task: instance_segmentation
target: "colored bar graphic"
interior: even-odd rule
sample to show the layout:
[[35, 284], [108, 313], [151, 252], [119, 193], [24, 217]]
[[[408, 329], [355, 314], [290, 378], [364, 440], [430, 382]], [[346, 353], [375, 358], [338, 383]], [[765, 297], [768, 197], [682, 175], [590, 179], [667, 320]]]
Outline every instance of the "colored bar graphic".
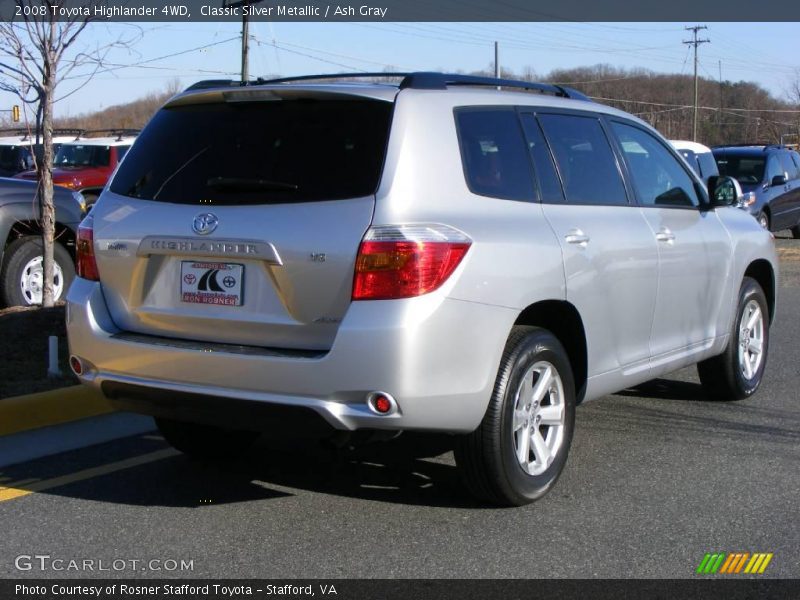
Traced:
[[748, 574], [752, 572], [753, 568], [760, 559], [761, 557], [760, 553], [753, 554], [751, 559], [748, 563], [744, 570], [744, 573]]
[[774, 555], [773, 553], [755, 553], [751, 554], [747, 552], [728, 553], [723, 552], [719, 553], [706, 553], [696, 570], [696, 574], [740, 574], [744, 568], [744, 574], [763, 574], [771, 561]]
[[746, 561], [750, 555], [750, 554], [746, 552], [747, 553], [743, 553], [736, 567], [735, 572], [736, 573], [738, 574], [742, 569]]
[[712, 574], [716, 573], [721, 565], [726, 556], [726, 553], [720, 553], [716, 561], [713, 566], [712, 570], [711, 571]]
[[709, 561], [711, 557], [711, 554], [707, 553], [706, 553], [696, 571], [697, 574], [703, 573], [705, 568]]
[[758, 572], [759, 574], [763, 574], [771, 560], [773, 556], [773, 553], [768, 553], [765, 557]]
[[739, 555], [731, 553], [732, 554], [728, 554], [727, 558], [723, 564], [719, 572], [723, 574], [730, 572], [730, 568], [735, 562]]

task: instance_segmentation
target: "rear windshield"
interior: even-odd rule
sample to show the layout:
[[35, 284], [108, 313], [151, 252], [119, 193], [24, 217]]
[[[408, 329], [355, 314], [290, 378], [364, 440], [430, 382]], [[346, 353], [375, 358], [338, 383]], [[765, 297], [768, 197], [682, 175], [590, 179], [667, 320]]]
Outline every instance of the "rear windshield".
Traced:
[[716, 157], [717, 164], [719, 169], [720, 175], [733, 177], [738, 180], [741, 184], [756, 184], [762, 182], [764, 178], [766, 159], [762, 156], [749, 156], [721, 155]]
[[110, 190], [125, 196], [173, 203], [217, 205], [304, 202], [362, 197], [375, 193], [382, 169], [391, 116], [392, 103], [367, 100], [326, 100], [304, 99], [261, 102], [236, 102], [192, 105], [167, 108], [160, 110], [137, 139], [113, 180]]

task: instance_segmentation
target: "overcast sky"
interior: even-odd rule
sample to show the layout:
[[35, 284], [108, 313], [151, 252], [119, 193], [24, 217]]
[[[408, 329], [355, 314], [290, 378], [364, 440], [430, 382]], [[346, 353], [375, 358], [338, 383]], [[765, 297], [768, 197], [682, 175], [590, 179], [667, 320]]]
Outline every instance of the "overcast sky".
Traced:
[[[691, 48], [681, 42], [691, 38], [685, 27], [696, 23], [255, 23], [251, 23], [251, 75], [289, 75], [346, 71], [421, 70], [473, 70], [492, 66], [494, 40], [500, 42], [500, 64], [517, 72], [529, 67], [542, 75], [553, 69], [604, 64], [623, 67], [643, 67], [657, 72], [692, 73]], [[107, 58], [110, 70], [97, 74], [90, 84], [56, 104], [56, 116], [77, 115], [128, 101], [151, 92], [163, 90], [177, 77], [182, 87], [202, 79], [239, 77], [241, 24], [233, 23], [165, 23], [132, 25], [92, 23], [77, 43], [76, 50], [102, 44], [122, 36], [140, 35], [139, 41], [129, 50], [114, 50]], [[800, 23], [707, 23], [709, 29], [700, 33], [712, 42], [700, 47], [700, 75], [710, 78], [728, 80], [756, 81], [776, 95], [782, 97], [800, 68]], [[4, 108], [16, 102], [11, 94], [0, 92], [0, 103]], [[64, 84], [62, 95], [75, 87]]]

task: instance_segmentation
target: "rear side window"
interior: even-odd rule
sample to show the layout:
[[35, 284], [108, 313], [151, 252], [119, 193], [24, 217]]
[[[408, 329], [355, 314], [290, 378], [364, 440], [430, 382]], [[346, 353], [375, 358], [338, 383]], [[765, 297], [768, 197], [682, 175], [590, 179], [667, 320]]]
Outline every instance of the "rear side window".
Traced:
[[112, 181], [111, 191], [125, 196], [173, 203], [219, 205], [307, 202], [371, 196], [377, 189], [385, 155], [392, 108], [392, 103], [368, 100], [333, 100], [299, 99], [252, 102], [226, 102], [170, 107], [160, 110], [139, 136]]
[[631, 176], [640, 202], [646, 206], [696, 207], [699, 203], [693, 180], [680, 163], [657, 138], [642, 129], [614, 121], [612, 126], [630, 168]]
[[534, 200], [534, 191], [530, 160], [528, 156], [521, 128], [516, 113], [513, 109], [462, 109], [456, 111], [456, 121], [458, 132], [463, 166], [468, 187], [475, 194], [503, 199], [524, 200]]
[[568, 203], [594, 205], [626, 205], [627, 201], [624, 183], [611, 147], [600, 123], [596, 118], [568, 115], [543, 114], [539, 116], [544, 132], [555, 157]]
[[30, 151], [22, 146], [0, 146], [0, 168], [15, 172], [27, 168], [32, 161], [30, 159]]

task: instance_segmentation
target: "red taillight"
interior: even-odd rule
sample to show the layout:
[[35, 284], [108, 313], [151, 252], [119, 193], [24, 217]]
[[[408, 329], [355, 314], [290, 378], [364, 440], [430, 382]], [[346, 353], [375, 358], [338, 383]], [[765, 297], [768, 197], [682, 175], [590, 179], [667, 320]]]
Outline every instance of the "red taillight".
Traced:
[[466, 235], [455, 229], [441, 225], [377, 226], [370, 229], [361, 244], [356, 262], [352, 299], [359, 300], [397, 299], [419, 296], [436, 290], [450, 277], [469, 249], [471, 241]]
[[78, 229], [77, 244], [77, 275], [85, 279], [93, 281], [99, 281], [99, 275], [95, 258], [93, 238], [93, 218], [88, 215], [80, 225]]

